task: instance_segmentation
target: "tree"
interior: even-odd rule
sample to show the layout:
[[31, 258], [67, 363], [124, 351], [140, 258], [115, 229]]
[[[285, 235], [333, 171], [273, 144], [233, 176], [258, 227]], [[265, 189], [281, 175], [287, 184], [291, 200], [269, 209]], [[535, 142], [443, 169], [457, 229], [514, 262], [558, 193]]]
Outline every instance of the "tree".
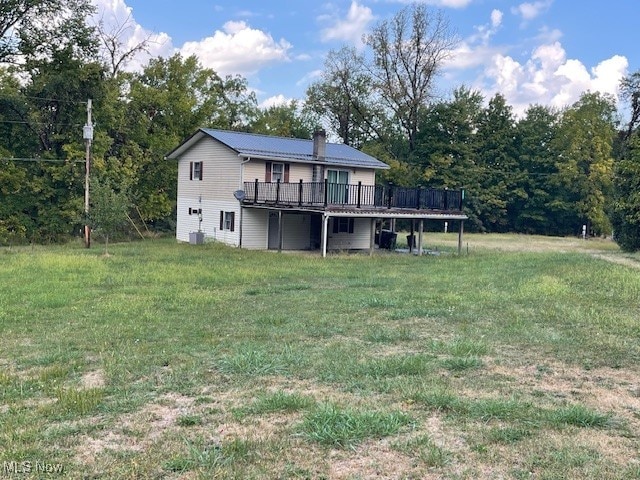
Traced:
[[94, 232], [103, 236], [105, 240], [105, 255], [108, 255], [108, 249], [109, 237], [116, 235], [121, 227], [126, 224], [128, 217], [128, 211], [131, 205], [127, 189], [122, 187], [117, 191], [107, 178], [98, 176], [93, 176], [91, 183], [91, 202], [89, 212], [89, 224]]
[[613, 183], [614, 187], [613, 199], [609, 208], [609, 212], [615, 240], [622, 249], [630, 252], [640, 250], [640, 105], [640, 72], [636, 72], [621, 82], [621, 99], [628, 104], [630, 116], [626, 129], [622, 131], [618, 139], [621, 145], [618, 149], [618, 157], [614, 167]]
[[254, 133], [287, 137], [307, 139], [311, 139], [315, 125], [315, 122], [304, 112], [299, 111], [298, 104], [294, 99], [285, 104], [272, 106], [258, 111], [256, 118], [250, 125], [249, 130]]
[[372, 81], [364, 67], [364, 59], [353, 47], [344, 47], [338, 51], [330, 51], [325, 61], [323, 74], [321, 80], [312, 84], [307, 90], [306, 109], [312, 111], [328, 124], [336, 133], [344, 144], [360, 148], [368, 141], [385, 138], [384, 128], [385, 116], [383, 111], [374, 95]]
[[524, 191], [524, 196], [516, 208], [517, 214], [514, 220], [513, 227], [518, 232], [542, 234], [560, 234], [565, 233], [564, 219], [554, 215], [554, 210], [550, 205], [560, 192], [555, 190], [550, 180], [557, 172], [556, 161], [559, 155], [554, 149], [554, 140], [558, 135], [557, 131], [559, 119], [559, 114], [547, 106], [537, 105], [528, 107], [524, 117], [517, 124], [516, 128], [519, 141], [518, 168], [522, 173], [522, 180], [521, 187]]
[[19, 63], [23, 64], [25, 59], [36, 58], [51, 58], [53, 52], [70, 48], [82, 49], [95, 47], [95, 38], [92, 33], [92, 27], [88, 26], [86, 22], [88, 15], [95, 9], [89, 0], [3, 0], [0, 4], [0, 63]]
[[581, 229], [581, 225], [586, 224], [588, 231], [600, 236], [611, 233], [611, 225], [605, 211], [606, 200], [612, 193], [613, 158], [612, 153], [615, 134], [615, 103], [609, 96], [588, 92], [583, 94], [577, 102], [562, 113], [557, 136], [554, 140], [554, 148], [558, 150], [557, 166], [557, 174], [551, 179], [558, 192], [562, 192], [552, 204], [555, 209], [566, 216], [568, 223], [576, 233]]
[[368, 67], [374, 83], [386, 106], [390, 109], [406, 135], [410, 151], [414, 151], [418, 130], [418, 124], [422, 111], [433, 98], [434, 81], [443, 63], [448, 58], [457, 41], [449, 28], [448, 21], [441, 11], [430, 11], [424, 4], [415, 4], [400, 11], [390, 20], [381, 21], [365, 39], [366, 44], [372, 49], [373, 60]]

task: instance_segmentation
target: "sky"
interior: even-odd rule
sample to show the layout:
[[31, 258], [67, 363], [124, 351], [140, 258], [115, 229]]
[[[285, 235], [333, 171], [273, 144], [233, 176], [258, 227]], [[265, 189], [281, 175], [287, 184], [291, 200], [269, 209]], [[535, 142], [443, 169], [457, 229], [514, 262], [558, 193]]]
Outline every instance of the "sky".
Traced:
[[[442, 68], [437, 84], [437, 94], [445, 100], [455, 88], [462, 86], [482, 92], [487, 100], [498, 92], [503, 94], [518, 116], [530, 105], [539, 104], [560, 108], [572, 105], [584, 91], [597, 91], [616, 95], [621, 78], [640, 70], [640, 50], [637, 46], [636, 23], [640, 13], [640, 0], [533, 0], [527, 1], [501, 0], [421, 0], [434, 10], [442, 10], [458, 40], [458, 44]], [[202, 66], [211, 68], [221, 75], [240, 75], [245, 77], [263, 107], [304, 98], [306, 90], [312, 82], [319, 80], [327, 53], [347, 45], [363, 49], [362, 37], [378, 23], [391, 18], [399, 11], [409, 5], [409, 0], [317, 0], [313, 2], [286, 0], [92, 0], [99, 10], [94, 21], [101, 21], [107, 31], [128, 22], [120, 34], [123, 44], [135, 44], [146, 38], [150, 38], [149, 53], [154, 56], [197, 55]], [[135, 58], [126, 68], [132, 70], [140, 69], [150, 58], [144, 54]]]

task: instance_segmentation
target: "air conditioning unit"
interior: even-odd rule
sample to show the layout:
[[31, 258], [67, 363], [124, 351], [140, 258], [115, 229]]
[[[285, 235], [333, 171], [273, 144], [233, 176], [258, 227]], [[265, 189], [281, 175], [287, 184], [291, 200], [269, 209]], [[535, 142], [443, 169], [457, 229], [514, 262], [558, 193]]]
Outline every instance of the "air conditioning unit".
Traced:
[[193, 245], [200, 245], [204, 244], [204, 236], [205, 236], [204, 232], [198, 231], [196, 232], [190, 232], [189, 235], [189, 243]]

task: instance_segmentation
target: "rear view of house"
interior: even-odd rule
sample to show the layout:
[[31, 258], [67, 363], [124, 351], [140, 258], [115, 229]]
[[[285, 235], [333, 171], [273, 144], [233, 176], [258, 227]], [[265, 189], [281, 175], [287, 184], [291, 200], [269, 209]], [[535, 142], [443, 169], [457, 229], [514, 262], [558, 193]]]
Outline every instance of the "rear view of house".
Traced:
[[195, 231], [206, 238], [249, 249], [305, 250], [352, 250], [373, 249], [377, 221], [388, 218], [407, 218], [421, 221], [425, 219], [462, 220], [468, 218], [461, 212], [463, 192], [453, 190], [401, 189], [390, 186], [375, 186], [376, 171], [389, 168], [386, 164], [347, 145], [326, 142], [325, 133], [317, 130], [312, 140], [277, 137], [201, 128], [166, 157], [178, 161], [177, 240], [187, 242]]

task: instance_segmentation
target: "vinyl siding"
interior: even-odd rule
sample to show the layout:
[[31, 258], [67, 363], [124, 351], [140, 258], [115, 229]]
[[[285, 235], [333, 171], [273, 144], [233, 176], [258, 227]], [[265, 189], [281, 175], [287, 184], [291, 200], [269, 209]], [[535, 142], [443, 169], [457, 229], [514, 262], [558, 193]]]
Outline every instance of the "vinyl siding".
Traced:
[[262, 209], [243, 208], [242, 219], [243, 224], [242, 231], [242, 244], [243, 248], [252, 249], [266, 249], [268, 245], [268, 229], [269, 211]]
[[[254, 182], [257, 178], [259, 182], [265, 182], [266, 161], [252, 159], [243, 165], [243, 182]], [[290, 167], [289, 174], [289, 179], [291, 183], [299, 182], [301, 178], [305, 182], [312, 182], [312, 165], [308, 164], [294, 163], [286, 162], [274, 162], [276, 163], [289, 163]]]
[[351, 170], [350, 175], [350, 184], [358, 184], [358, 182], [362, 182], [363, 185], [375, 185], [375, 170], [369, 169], [354, 169], [356, 170]]
[[[189, 208], [202, 208], [202, 221], [201, 228], [205, 233], [206, 239], [220, 241], [232, 245], [239, 245], [239, 221], [240, 209], [239, 202], [234, 198], [233, 193], [240, 188], [240, 160], [236, 153], [212, 139], [205, 138], [190, 149], [178, 160], [177, 226], [176, 238], [181, 241], [189, 241], [189, 233], [198, 229], [198, 215], [188, 215]], [[235, 227], [234, 232], [226, 231], [220, 231], [220, 211], [235, 212]], [[203, 171], [202, 180], [190, 180], [190, 162], [203, 162]]]
[[354, 233], [333, 233], [333, 223], [336, 219], [332, 217], [329, 221], [328, 229], [328, 243], [327, 248], [332, 250], [365, 249], [370, 249], [371, 233], [371, 220], [367, 218], [354, 218]]

